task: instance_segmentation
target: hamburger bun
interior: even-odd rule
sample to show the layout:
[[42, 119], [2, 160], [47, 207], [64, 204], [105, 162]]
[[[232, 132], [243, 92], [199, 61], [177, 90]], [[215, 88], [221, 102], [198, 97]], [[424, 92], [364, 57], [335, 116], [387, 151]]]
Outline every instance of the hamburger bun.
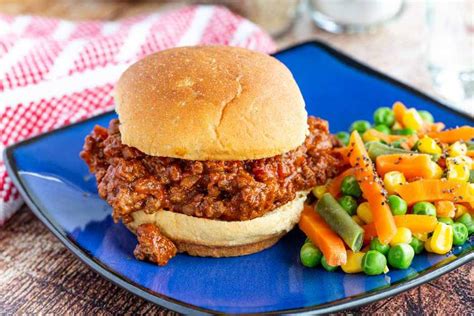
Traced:
[[260, 217], [244, 221], [224, 221], [193, 217], [184, 214], [161, 210], [150, 214], [140, 211], [132, 213], [133, 221], [125, 225], [134, 233], [139, 225], [151, 223], [157, 226], [164, 235], [174, 242], [179, 252], [186, 252], [191, 255], [198, 256], [224, 257], [245, 255], [257, 252], [272, 246], [298, 222], [308, 192], [298, 192], [295, 199]]
[[303, 143], [308, 130], [304, 100], [290, 71], [280, 62], [274, 58], [264, 54], [240, 48], [221, 46], [207, 46], [203, 47], [186, 47], [170, 49], [153, 54], [139, 61], [126, 70], [118, 82], [115, 91], [116, 110], [121, 122], [120, 129], [123, 143], [136, 148], [149, 155], [195, 160], [243, 160], [264, 158], [278, 155], [294, 149]]

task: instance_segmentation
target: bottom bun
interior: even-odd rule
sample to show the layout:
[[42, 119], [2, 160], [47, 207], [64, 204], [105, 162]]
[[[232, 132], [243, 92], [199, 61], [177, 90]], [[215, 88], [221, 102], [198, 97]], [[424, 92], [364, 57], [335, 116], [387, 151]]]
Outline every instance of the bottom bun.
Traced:
[[243, 245], [227, 246], [209, 246], [190, 243], [186, 242], [176, 241], [174, 242], [177, 247], [178, 252], [185, 252], [192, 256], [211, 257], [230, 257], [246, 255], [255, 253], [263, 250], [268, 248], [272, 246], [279, 241], [279, 240], [285, 233], [280, 234], [257, 242]]
[[126, 225], [134, 233], [139, 225], [153, 223], [160, 229], [161, 233], [174, 242], [180, 252], [186, 252], [194, 256], [224, 257], [245, 255], [257, 252], [272, 246], [285, 234], [292, 229], [299, 220], [301, 212], [304, 206], [304, 202], [308, 193], [307, 191], [300, 191], [295, 199], [260, 217], [244, 221], [221, 221], [195, 217], [169, 211], [161, 210], [148, 214], [142, 211], [132, 213], [133, 221]]

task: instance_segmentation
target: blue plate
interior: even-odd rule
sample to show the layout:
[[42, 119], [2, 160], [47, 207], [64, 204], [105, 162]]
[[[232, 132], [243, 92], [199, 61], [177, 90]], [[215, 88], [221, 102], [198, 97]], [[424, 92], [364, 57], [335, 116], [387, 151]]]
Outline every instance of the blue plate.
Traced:
[[[304, 269], [298, 261], [299, 249], [305, 237], [296, 228], [273, 247], [257, 254], [235, 258], [198, 258], [180, 254], [164, 267], [135, 260], [132, 253], [137, 240], [122, 224], [113, 224], [110, 207], [98, 197], [95, 180], [79, 157], [84, 138], [96, 124], [106, 126], [115, 113], [106, 114], [66, 127], [7, 148], [5, 158], [10, 175], [28, 205], [50, 230], [78, 257], [101, 275], [122, 287], [150, 301], [183, 313], [195, 312], [210, 313], [332, 312], [368, 303], [400, 292], [433, 279], [473, 259], [473, 240], [446, 256], [426, 254], [417, 256], [409, 270], [393, 270], [382, 276], [348, 275], [341, 272], [330, 273], [319, 269]], [[430, 111], [435, 117], [450, 126], [461, 125], [473, 125], [473, 121], [429, 97], [363, 65], [319, 42], [310, 42], [280, 52], [275, 55], [291, 69], [304, 95], [309, 113], [329, 120], [333, 132], [346, 129], [353, 120], [363, 118], [371, 119], [374, 109], [380, 106], [389, 106], [398, 99], [409, 105]]]

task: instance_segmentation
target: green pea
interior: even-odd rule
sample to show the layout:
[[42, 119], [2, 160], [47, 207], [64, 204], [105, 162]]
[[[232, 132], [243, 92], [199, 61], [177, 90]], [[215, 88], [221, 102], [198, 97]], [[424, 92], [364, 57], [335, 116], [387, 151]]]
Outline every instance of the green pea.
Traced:
[[343, 145], [347, 146], [349, 143], [350, 136], [349, 133], [343, 131], [336, 133], [336, 137]]
[[474, 233], [474, 222], [470, 214], [469, 213], [465, 213], [456, 220], [456, 222], [464, 224], [467, 228], [468, 230], [468, 234], [470, 235]]
[[339, 204], [340, 204], [345, 211], [351, 216], [355, 214], [358, 206], [357, 202], [352, 196], [346, 195], [338, 199]]
[[362, 268], [362, 269], [366, 275], [378, 275], [383, 273], [387, 264], [387, 261], [385, 256], [379, 252], [374, 250], [370, 250], [363, 256], [361, 264]]
[[388, 203], [390, 207], [391, 211], [393, 215], [402, 215], [406, 214], [407, 210], [407, 204], [405, 200], [404, 200], [400, 197], [396, 195], [390, 195], [388, 198]]
[[385, 134], [390, 134], [391, 132], [390, 128], [386, 125], [380, 124], [374, 127], [374, 129]]
[[454, 223], [452, 219], [448, 217], [439, 217], [438, 220], [438, 222], [440, 222], [444, 223], [448, 225], [453, 225], [453, 223]]
[[402, 145], [402, 144], [406, 142], [406, 139], [404, 138], [400, 138], [402, 139], [399, 139], [391, 143], [391, 146], [395, 148], [403, 148]]
[[307, 242], [301, 247], [300, 254], [300, 258], [301, 262], [304, 266], [312, 268], [318, 266], [321, 261], [322, 254], [320, 250], [317, 248], [311, 243]]
[[371, 250], [374, 250], [379, 252], [384, 255], [387, 255], [389, 251], [390, 247], [388, 244], [382, 244], [378, 238], [376, 237], [372, 239], [369, 246]]
[[371, 125], [368, 121], [364, 120], [359, 120], [354, 122], [353, 122], [350, 128], [350, 130], [351, 132], [355, 130], [356, 130], [362, 135], [366, 130], [370, 129]]
[[341, 186], [341, 190], [344, 195], [349, 195], [357, 198], [361, 196], [361, 190], [359, 185], [355, 177], [353, 176], [346, 176], [343, 180]]
[[430, 112], [422, 110], [418, 111], [419, 116], [420, 115], [424, 122], [431, 123], [435, 122], [434, 121], [434, 118], [432, 114]]
[[462, 223], [457, 222], [452, 225], [453, 229], [453, 245], [459, 246], [464, 244], [468, 238], [469, 233], [468, 232], [468, 228]]
[[424, 249], [424, 242], [419, 239], [415, 237], [412, 237], [412, 239], [409, 245], [413, 248], [415, 254], [420, 254]]
[[432, 203], [428, 202], [417, 202], [419, 203], [415, 203], [413, 207], [413, 213], [419, 215], [425, 215], [436, 216], [436, 209], [434, 205]]
[[413, 248], [408, 244], [402, 243], [394, 246], [390, 248], [388, 255], [388, 261], [390, 265], [394, 268], [401, 269], [407, 269], [411, 264], [415, 253]]
[[376, 125], [381, 124], [387, 125], [387, 126], [391, 127], [395, 122], [395, 117], [394, 113], [390, 108], [386, 107], [382, 107], [377, 109], [374, 113], [374, 121]]
[[321, 264], [324, 269], [330, 272], [332, 272], [336, 270], [337, 270], [338, 266], [332, 266], [328, 264], [324, 256], [323, 256], [321, 260]]
[[413, 129], [409, 128], [404, 128], [402, 129], [398, 129], [392, 130], [392, 134], [397, 135], [415, 135], [416, 133], [417, 132]]

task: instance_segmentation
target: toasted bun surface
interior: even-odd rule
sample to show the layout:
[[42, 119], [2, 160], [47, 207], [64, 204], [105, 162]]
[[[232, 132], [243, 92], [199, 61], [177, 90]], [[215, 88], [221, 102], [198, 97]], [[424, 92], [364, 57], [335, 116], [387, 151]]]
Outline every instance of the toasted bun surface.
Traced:
[[195, 160], [242, 160], [264, 158], [281, 154], [297, 147], [303, 143], [307, 132], [307, 115], [301, 93], [289, 70], [279, 61], [267, 55], [240, 48], [221, 46], [208, 46], [204, 47], [186, 47], [170, 49], [153, 54], [139, 61], [126, 70], [118, 82], [115, 91], [116, 108], [121, 124], [120, 129], [123, 143], [137, 148], [145, 154]]
[[299, 192], [294, 200], [260, 217], [245, 221], [220, 221], [194, 217], [179, 213], [162, 210], [149, 214], [142, 211], [134, 212], [132, 216], [134, 220], [126, 225], [134, 232], [139, 225], [147, 223], [153, 223], [159, 228], [161, 232], [176, 244], [179, 252], [187, 252], [192, 255], [220, 257], [229, 256], [236, 256], [253, 253], [269, 247], [278, 241], [280, 237], [292, 229], [299, 219], [308, 192]]

